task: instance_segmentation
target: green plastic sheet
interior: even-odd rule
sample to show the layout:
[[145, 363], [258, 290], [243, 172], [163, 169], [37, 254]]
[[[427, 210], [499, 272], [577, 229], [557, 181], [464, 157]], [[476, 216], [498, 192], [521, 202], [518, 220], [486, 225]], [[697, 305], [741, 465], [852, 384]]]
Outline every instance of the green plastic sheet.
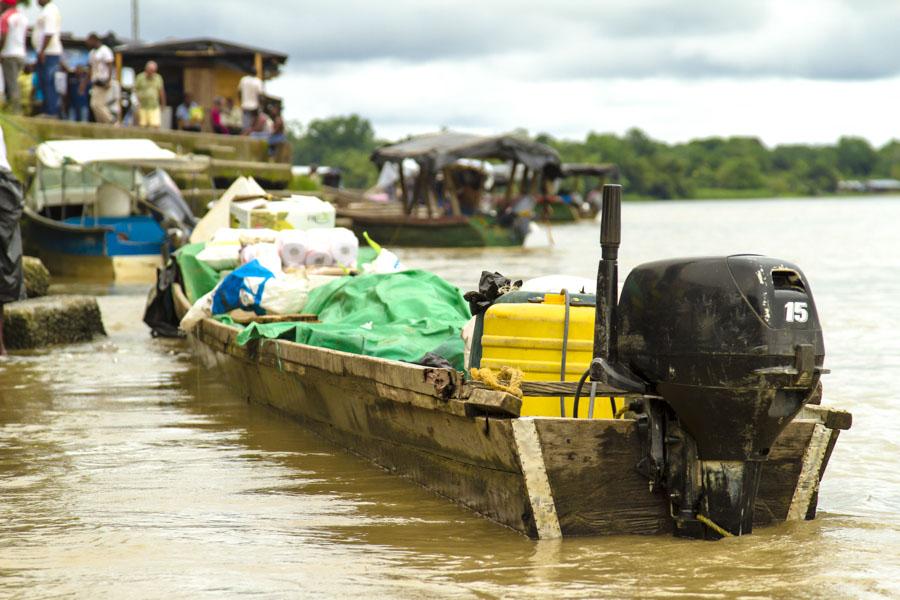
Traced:
[[410, 362], [417, 362], [430, 351], [446, 359], [458, 370], [464, 369], [464, 345], [460, 335], [462, 328], [471, 317], [468, 306], [458, 289], [436, 275], [419, 269], [397, 273], [344, 277], [312, 291], [304, 312], [318, 315], [320, 323], [293, 323], [249, 324], [236, 338], [241, 346], [254, 339], [288, 339], [304, 344], [365, 355]]
[[205, 242], [184, 245], [175, 254], [184, 284], [184, 290], [191, 303], [195, 302], [201, 297], [214, 289], [218, 282], [220, 277], [219, 273], [211, 267], [195, 258], [205, 248]]

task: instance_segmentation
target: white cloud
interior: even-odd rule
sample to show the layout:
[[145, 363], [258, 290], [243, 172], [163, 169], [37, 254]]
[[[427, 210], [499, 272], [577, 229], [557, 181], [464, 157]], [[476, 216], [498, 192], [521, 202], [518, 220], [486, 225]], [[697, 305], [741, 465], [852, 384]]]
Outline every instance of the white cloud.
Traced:
[[842, 135], [863, 135], [878, 145], [890, 140], [897, 130], [892, 127], [896, 98], [900, 97], [900, 77], [875, 81], [843, 82], [772, 78], [687, 81], [673, 78], [611, 79], [601, 83], [589, 80], [530, 81], [506, 75], [476, 61], [452, 61], [406, 66], [389, 61], [339, 67], [331, 73], [285, 76], [270, 84], [272, 91], [290, 99], [286, 116], [306, 122], [312, 118], [356, 112], [371, 118], [380, 136], [390, 139], [437, 129], [442, 126], [475, 131], [501, 131], [524, 127], [533, 133], [547, 132], [559, 137], [579, 138], [589, 131], [620, 133], [637, 125], [652, 136], [669, 141], [685, 141], [692, 138], [719, 135], [756, 135], [768, 144], [791, 143], [832, 143]]
[[[288, 117], [304, 120], [355, 111], [372, 119], [380, 135], [391, 137], [448, 126], [492, 132], [520, 127], [564, 137], [580, 137], [589, 130], [621, 132], [635, 125], [668, 142], [709, 135], [757, 135], [767, 142], [832, 142], [842, 134], [864, 135], [878, 144], [889, 139], [900, 70], [899, 3], [889, 0], [588, 0], [400, 0], [378, 3], [367, 0], [269, 0], [262, 11], [243, 0], [195, 0], [179, 3], [142, 1], [143, 37], [156, 40], [169, 36], [216, 36], [287, 52], [290, 56], [285, 76], [271, 83], [271, 89], [286, 99]], [[56, 0], [63, 12], [65, 28], [80, 33], [112, 29], [127, 35], [130, 3], [120, 0]]]

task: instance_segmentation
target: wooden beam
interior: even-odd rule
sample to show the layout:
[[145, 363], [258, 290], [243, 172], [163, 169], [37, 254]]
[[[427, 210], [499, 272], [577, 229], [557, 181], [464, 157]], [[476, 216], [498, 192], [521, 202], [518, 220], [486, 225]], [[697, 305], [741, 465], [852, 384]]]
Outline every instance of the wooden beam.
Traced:
[[513, 188], [515, 184], [515, 175], [518, 165], [518, 160], [513, 160], [511, 164], [510, 176], [507, 185], [505, 192], [505, 200], [508, 205], [510, 203], [513, 195]]
[[[121, 84], [122, 78], [123, 58], [121, 53], [115, 53], [115, 60], [116, 78]], [[119, 119], [124, 118], [123, 111], [123, 104], [124, 94], [119, 93], [118, 108]]]
[[461, 217], [462, 213], [455, 183], [452, 176], [452, 170], [448, 167], [443, 169], [445, 185], [445, 192], [451, 203], [452, 215]]
[[512, 420], [512, 427], [517, 451], [523, 474], [530, 507], [532, 511], [539, 539], [561, 539], [562, 534], [541, 445], [534, 419], [525, 417]]
[[410, 210], [406, 183], [403, 165], [403, 161], [402, 159], [397, 162], [398, 170], [398, 175], [401, 192], [401, 202], [404, 208], [404, 213], [409, 214]]
[[813, 501], [817, 496], [822, 470], [822, 466], [832, 436], [837, 435], [838, 431], [830, 429], [821, 424], [817, 423], [814, 427], [809, 443], [804, 454], [801, 471], [790, 504], [786, 520], [798, 520], [805, 519]]
[[262, 54], [258, 52], [254, 56], [254, 64], [256, 75], [260, 80], [264, 79], [263, 62]]
[[466, 401], [466, 405], [472, 407], [474, 414], [488, 414], [509, 417], [519, 417], [521, 412], [522, 403], [522, 399], [505, 392], [485, 389], [478, 389], [473, 391]]
[[[559, 396], [574, 397], [578, 382], [570, 381], [564, 382], [556, 381], [524, 381], [520, 384], [525, 397], [538, 397]], [[632, 393], [597, 382], [596, 393], [599, 397], [612, 396], [616, 397], [639, 398], [641, 394]], [[465, 384], [471, 389], [488, 389], [484, 382], [472, 381]], [[585, 384], [582, 394], [586, 398], [590, 390], [589, 384]]]

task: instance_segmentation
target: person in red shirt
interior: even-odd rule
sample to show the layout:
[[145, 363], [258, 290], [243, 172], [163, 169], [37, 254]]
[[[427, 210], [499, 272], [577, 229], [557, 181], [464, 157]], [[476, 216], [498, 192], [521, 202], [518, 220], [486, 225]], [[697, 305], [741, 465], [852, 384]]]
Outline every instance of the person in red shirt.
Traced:
[[214, 98], [212, 107], [210, 111], [210, 117], [213, 131], [222, 134], [230, 134], [229, 130], [223, 122], [223, 108], [224, 102], [221, 97]]
[[24, 12], [18, 8], [19, 0], [2, 0], [2, 5], [5, 9], [0, 18], [0, 59], [7, 102], [7, 109], [14, 113], [20, 113], [22, 107], [18, 79], [25, 65], [28, 19]]

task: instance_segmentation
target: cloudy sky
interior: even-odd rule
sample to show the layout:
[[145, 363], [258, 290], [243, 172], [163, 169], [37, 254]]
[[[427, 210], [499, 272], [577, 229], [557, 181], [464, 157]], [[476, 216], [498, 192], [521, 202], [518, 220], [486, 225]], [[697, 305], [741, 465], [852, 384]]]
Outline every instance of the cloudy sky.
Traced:
[[[213, 36], [283, 51], [290, 55], [285, 74], [268, 87], [287, 101], [287, 117], [302, 120], [355, 112], [371, 118], [380, 137], [393, 138], [446, 126], [465, 130], [491, 132], [523, 127], [533, 133], [548, 132], [558, 137], [579, 138], [589, 131], [620, 132], [638, 126], [654, 137], [672, 142], [713, 135], [757, 135], [767, 143], [831, 143], [843, 134], [862, 135], [878, 145], [896, 136], [900, 95], [900, 2], [891, 0], [341, 0], [141, 0], [141, 37], [152, 42], [171, 36]], [[64, 29], [81, 35], [91, 30], [130, 33], [130, 0], [55, 0], [63, 13]]]

